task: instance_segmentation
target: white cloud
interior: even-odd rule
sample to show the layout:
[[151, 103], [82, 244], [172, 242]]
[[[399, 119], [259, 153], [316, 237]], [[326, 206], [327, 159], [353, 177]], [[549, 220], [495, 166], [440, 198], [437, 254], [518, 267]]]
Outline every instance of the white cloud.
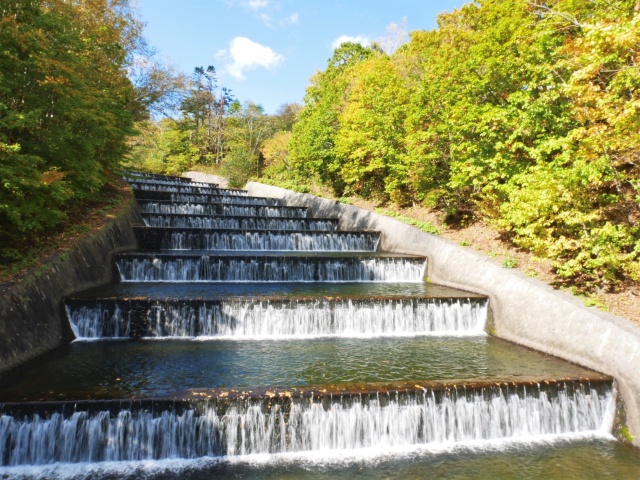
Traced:
[[296, 11], [287, 17], [286, 17], [279, 21], [279, 26], [281, 27], [285, 27], [291, 25], [298, 25], [299, 23], [299, 15]]
[[262, 13], [257, 15], [257, 19], [258, 17], [265, 25], [266, 26], [270, 28], [273, 28], [273, 22], [270, 15], [266, 13]]
[[371, 44], [371, 40], [367, 37], [362, 35], [353, 36], [347, 35], [342, 35], [334, 40], [331, 45], [332, 49], [338, 48], [341, 44], [349, 42], [354, 43], [358, 43], [364, 46], [368, 46]]
[[269, 0], [248, 0], [247, 4], [252, 10], [257, 11], [263, 8], [267, 8], [269, 4]]
[[238, 36], [232, 39], [228, 50], [221, 50], [217, 52], [216, 57], [220, 59], [225, 58], [232, 62], [226, 65], [225, 70], [228, 74], [239, 80], [245, 80], [245, 72], [261, 67], [271, 71], [284, 62], [285, 58], [284, 56], [274, 51], [269, 47], [262, 45], [247, 38]]
[[297, 12], [287, 15], [282, 15], [283, 6], [281, 0], [227, 0], [227, 5], [231, 7], [240, 7], [248, 11], [252, 12], [252, 14], [269, 28], [282, 27], [299, 24], [299, 15]]

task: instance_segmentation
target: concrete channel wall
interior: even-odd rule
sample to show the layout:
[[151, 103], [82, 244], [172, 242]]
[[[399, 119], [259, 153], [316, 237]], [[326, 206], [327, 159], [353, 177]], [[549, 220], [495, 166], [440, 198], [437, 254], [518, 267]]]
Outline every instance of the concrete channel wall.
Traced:
[[633, 444], [640, 447], [640, 327], [622, 318], [583, 305], [581, 301], [568, 294], [558, 291], [538, 280], [529, 277], [516, 270], [507, 269], [485, 256], [438, 236], [426, 233], [394, 219], [357, 207], [339, 203], [335, 201], [250, 181], [246, 187], [250, 195], [279, 198], [287, 205], [306, 206], [310, 208], [310, 216], [340, 217], [339, 228], [347, 230], [360, 229], [378, 230], [383, 233], [380, 248], [385, 251], [426, 256], [428, 260], [427, 281], [489, 296], [495, 325], [495, 334], [499, 337], [573, 362], [614, 377], [625, 405], [629, 432], [635, 437]]
[[133, 199], [127, 209], [98, 231], [85, 237], [68, 251], [54, 254], [44, 261], [42, 265], [27, 272], [10, 284], [0, 284], [0, 376], [15, 368], [64, 346], [71, 342], [74, 337], [63, 309], [63, 298], [73, 293], [106, 284], [112, 281], [114, 271], [112, 259], [113, 253], [138, 247], [131, 225], [143, 223], [136, 203]]

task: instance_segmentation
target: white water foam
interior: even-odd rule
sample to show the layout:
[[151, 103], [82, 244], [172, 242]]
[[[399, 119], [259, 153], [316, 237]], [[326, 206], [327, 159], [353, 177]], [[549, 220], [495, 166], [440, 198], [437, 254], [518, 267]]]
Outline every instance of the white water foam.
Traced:
[[301, 251], [324, 252], [336, 251], [351, 252], [376, 252], [380, 238], [378, 233], [360, 232], [278, 232], [274, 231], [244, 232], [223, 231], [219, 232], [174, 232], [168, 231], [162, 240], [161, 248], [167, 250], [208, 250], [231, 251], [245, 250], [258, 251]]
[[295, 399], [283, 404], [275, 403], [265, 410], [262, 402], [232, 402], [221, 410], [218, 403], [182, 413], [121, 410], [116, 416], [106, 411], [93, 413], [78, 411], [66, 417], [56, 412], [47, 417], [33, 416], [21, 418], [0, 415], [0, 459], [9, 466], [48, 464], [59, 462], [129, 461], [212, 456], [242, 456], [258, 454], [340, 451], [371, 449], [387, 450], [412, 448], [417, 445], [436, 446], [511, 439], [529, 440], [538, 436], [573, 434], [606, 434], [610, 433], [616, 398], [612, 389], [599, 390], [588, 385], [569, 382], [564, 388], [520, 387], [486, 388], [478, 390], [457, 389], [440, 392], [426, 391], [409, 395], [388, 393], [347, 396], [338, 395], [317, 400], [311, 398]]
[[203, 457], [196, 459], [173, 459], [115, 462], [75, 463], [77, 464], [59, 463], [54, 465], [34, 466], [0, 467], [0, 480], [95, 480], [105, 476], [120, 478], [142, 479], [170, 474], [175, 476], [187, 478], [191, 472], [210, 469], [218, 465], [224, 465], [256, 468], [298, 466], [311, 472], [329, 468], [347, 468], [353, 465], [373, 467], [388, 462], [405, 458], [420, 461], [439, 461], [440, 456], [450, 454], [465, 455], [483, 453], [502, 453], [509, 451], [527, 450], [555, 446], [560, 448], [581, 441], [616, 441], [611, 434], [595, 431], [594, 432], [532, 436], [526, 439], [516, 438], [494, 440], [461, 442], [456, 444], [447, 443], [409, 446], [394, 448], [372, 448], [353, 450], [266, 454], [260, 454], [241, 456]]
[[[151, 303], [143, 314], [137, 307], [137, 323], [145, 327], [144, 337], [154, 337], [256, 340], [260, 339], [315, 338], [326, 336], [365, 338], [430, 335], [482, 335], [487, 316], [488, 303], [485, 299], [420, 299], [322, 300], [256, 301], [248, 300], [217, 302]], [[85, 339], [130, 337], [132, 325], [132, 312], [118, 304], [98, 304], [91, 306], [83, 305], [77, 308], [66, 307], [68, 319], [77, 338]]]
[[259, 258], [253, 257], [233, 258], [206, 256], [191, 258], [169, 257], [120, 257], [115, 260], [122, 282], [317, 282], [375, 282], [414, 283], [423, 281], [427, 262], [420, 259], [394, 258], [350, 258], [343, 259], [317, 258]]

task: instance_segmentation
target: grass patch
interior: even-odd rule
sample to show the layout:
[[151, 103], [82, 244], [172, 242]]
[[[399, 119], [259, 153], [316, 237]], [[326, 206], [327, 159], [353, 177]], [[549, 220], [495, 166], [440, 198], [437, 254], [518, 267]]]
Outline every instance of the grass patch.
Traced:
[[394, 218], [402, 222], [407, 224], [418, 228], [422, 231], [428, 233], [439, 235], [439, 230], [431, 223], [426, 221], [422, 221], [407, 217], [401, 215], [396, 212], [389, 210], [377, 208], [375, 210], [376, 213]]
[[595, 294], [587, 292], [578, 288], [579, 287], [571, 286], [568, 289], [571, 294], [578, 298], [583, 302], [585, 306], [590, 307], [595, 307], [603, 311], [609, 311], [609, 309], [605, 303]]
[[502, 266], [505, 268], [509, 268], [509, 269], [517, 267], [517, 261], [511, 257], [507, 257], [502, 260]]
[[627, 425], [624, 425], [619, 431], [621, 437], [631, 444], [632, 444], [635, 438], [635, 436], [631, 435], [631, 434]]
[[280, 180], [269, 178], [262, 177], [260, 178], [256, 178], [250, 179], [258, 182], [294, 191], [300, 193], [310, 193], [310, 188], [307, 186], [296, 182], [291, 180]]

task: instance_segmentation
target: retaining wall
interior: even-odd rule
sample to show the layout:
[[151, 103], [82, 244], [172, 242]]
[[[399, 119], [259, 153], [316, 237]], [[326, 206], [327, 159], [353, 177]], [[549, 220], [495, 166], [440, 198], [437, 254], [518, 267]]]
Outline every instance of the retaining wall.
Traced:
[[63, 298], [73, 293], [110, 283], [113, 277], [112, 255], [117, 252], [138, 247], [131, 225], [144, 223], [133, 198], [127, 209], [102, 229], [83, 238], [67, 252], [57, 253], [46, 259], [40, 267], [30, 270], [10, 284], [0, 285], [0, 376], [16, 367], [55, 350], [71, 342], [74, 337], [63, 309]]
[[438, 236], [426, 233], [401, 222], [358, 207], [342, 204], [335, 201], [250, 181], [246, 187], [250, 195], [279, 198], [287, 205], [306, 206], [310, 208], [310, 216], [340, 217], [340, 229], [371, 229], [383, 232], [380, 248], [385, 251], [419, 255], [428, 257], [427, 281], [483, 294], [489, 297], [497, 336], [613, 376], [617, 382], [620, 394], [625, 404], [629, 431], [634, 437], [634, 445], [640, 446], [640, 327], [622, 318], [585, 306], [581, 301], [568, 294], [556, 290], [540, 281], [527, 276], [516, 270], [507, 269], [485, 256]]

